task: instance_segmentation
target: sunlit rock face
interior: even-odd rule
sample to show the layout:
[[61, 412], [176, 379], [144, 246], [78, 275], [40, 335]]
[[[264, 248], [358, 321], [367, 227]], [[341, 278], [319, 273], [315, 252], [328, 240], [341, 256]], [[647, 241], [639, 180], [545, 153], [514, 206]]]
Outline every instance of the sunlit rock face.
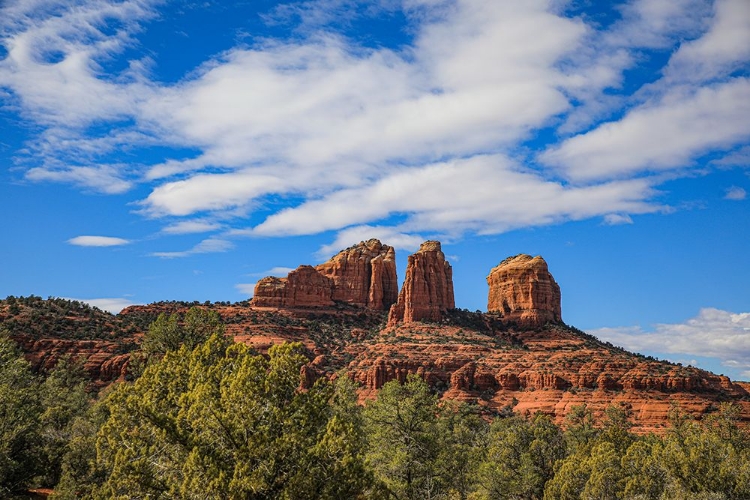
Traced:
[[392, 326], [401, 322], [406, 323], [423, 320], [434, 321], [439, 321], [446, 310], [455, 308], [454, 292], [452, 277], [452, 268], [446, 260], [439, 241], [425, 241], [415, 254], [409, 256], [404, 284], [399, 294], [397, 303], [390, 309], [388, 325]]
[[508, 321], [515, 321], [519, 326], [532, 327], [542, 326], [548, 322], [561, 322], [561, 297], [560, 288], [550, 273], [547, 264], [541, 256], [533, 257], [525, 253], [503, 260], [500, 264], [492, 269], [486, 280], [489, 286], [488, 311], [493, 312], [500, 312]]
[[379, 310], [388, 310], [392, 304], [396, 302], [398, 292], [394, 249], [376, 239], [371, 239], [341, 251], [327, 262], [314, 267], [304, 265], [289, 273], [286, 278], [268, 277], [262, 279], [256, 285], [253, 300], [253, 306], [282, 308], [305, 307], [329, 307], [337, 303], [342, 303]]

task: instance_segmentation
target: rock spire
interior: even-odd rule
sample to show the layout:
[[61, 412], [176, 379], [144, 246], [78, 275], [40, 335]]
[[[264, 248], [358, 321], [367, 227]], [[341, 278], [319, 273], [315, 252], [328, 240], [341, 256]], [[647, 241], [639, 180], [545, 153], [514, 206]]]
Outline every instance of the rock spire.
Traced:
[[446, 260], [439, 241], [427, 241], [422, 244], [417, 252], [409, 256], [405, 279], [396, 304], [392, 306], [389, 315], [388, 325], [392, 326], [400, 322], [407, 323], [420, 320], [439, 321], [446, 310], [455, 308], [455, 305], [451, 266]]

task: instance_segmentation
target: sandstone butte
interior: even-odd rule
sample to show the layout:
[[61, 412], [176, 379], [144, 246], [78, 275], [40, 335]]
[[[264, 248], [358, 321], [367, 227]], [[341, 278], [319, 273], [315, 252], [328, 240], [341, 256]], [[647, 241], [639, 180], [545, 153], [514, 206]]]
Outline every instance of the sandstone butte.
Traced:
[[329, 307], [339, 303], [387, 311], [397, 298], [398, 290], [394, 249], [374, 238], [339, 252], [328, 261], [317, 266], [302, 265], [288, 274], [287, 278], [269, 277], [261, 279], [256, 285], [254, 292], [253, 305], [259, 307], [291, 308], [298, 307]]
[[560, 288], [550, 273], [547, 264], [541, 256], [533, 257], [524, 253], [516, 256], [507, 258], [491, 270], [487, 278], [487, 282], [489, 286], [488, 305], [488, 311], [501, 313], [508, 321], [515, 321], [519, 326], [530, 327], [538, 327], [550, 322], [558, 322], [562, 321], [561, 312], [561, 297]]
[[[635, 432], [665, 431], [669, 409], [675, 404], [698, 418], [715, 410], [722, 401], [739, 404], [743, 425], [750, 425], [750, 383], [731, 381], [728, 377], [627, 352], [562, 323], [559, 289], [541, 258], [522, 255], [506, 259], [489, 273], [489, 313], [453, 309], [452, 275], [437, 242], [428, 242], [410, 258], [403, 288], [389, 315], [398, 320], [387, 323], [386, 303], [395, 302], [395, 268], [382, 262], [382, 271], [390, 281], [373, 278], [378, 257], [395, 264], [393, 250], [374, 239], [343, 251], [326, 263], [314, 268], [306, 265], [298, 275], [307, 288], [300, 292], [268, 293], [265, 297], [293, 298], [295, 306], [259, 306], [253, 302], [202, 304], [221, 315], [228, 335], [265, 353], [272, 344], [299, 340], [308, 348], [310, 362], [300, 370], [303, 388], [321, 377], [336, 378], [341, 372], [359, 383], [362, 402], [375, 397], [379, 389], [390, 380], [403, 380], [412, 373], [424, 378], [442, 397], [475, 403], [492, 412], [510, 406], [525, 416], [544, 411], [560, 424], [573, 406], [585, 403], [600, 417], [608, 404], [622, 404], [630, 410]], [[127, 348], [134, 349], [146, 327], [161, 313], [183, 313], [198, 303], [165, 302], [128, 307], [115, 317], [101, 311], [81, 317], [66, 317], [68, 328], [27, 331], [47, 313], [31, 307], [11, 308], [7, 301], [0, 301], [0, 321], [12, 334], [36, 368], [50, 368], [62, 354], [78, 355], [99, 387], [127, 374]], [[94, 320], [113, 326], [111, 335], [99, 333], [99, 338], [80, 339], [81, 327]], [[383, 307], [371, 298], [374, 281], [383, 284]], [[342, 288], [330, 287], [330, 295], [317, 295], [320, 284], [335, 282]], [[291, 272], [282, 288], [288, 287], [296, 279]], [[325, 297], [319, 301], [303, 297]]]

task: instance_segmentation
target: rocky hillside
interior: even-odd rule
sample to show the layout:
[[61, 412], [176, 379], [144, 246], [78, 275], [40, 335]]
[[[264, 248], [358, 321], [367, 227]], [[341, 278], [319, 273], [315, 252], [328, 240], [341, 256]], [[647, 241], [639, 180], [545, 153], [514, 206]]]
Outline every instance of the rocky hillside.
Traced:
[[677, 404], [697, 417], [713, 411], [724, 401], [734, 401], [742, 407], [742, 419], [750, 425], [750, 394], [747, 386], [708, 372], [630, 353], [563, 324], [560, 306], [560, 290], [543, 259], [522, 254], [503, 261], [489, 273], [488, 313], [455, 310], [451, 269], [437, 242], [427, 242], [409, 259], [403, 287], [395, 297], [395, 252], [375, 239], [343, 251], [319, 267], [302, 266], [285, 278], [268, 278], [259, 282], [253, 301], [234, 304], [165, 302], [127, 308], [116, 316], [71, 301], [10, 298], [0, 302], [0, 320], [37, 368], [50, 367], [62, 353], [83, 357], [90, 375], [103, 383], [126, 375], [128, 356], [149, 324], [161, 313], [182, 314], [195, 305], [215, 310], [225, 322], [227, 334], [264, 352], [275, 343], [298, 340], [308, 347], [310, 362], [302, 371], [305, 386], [320, 377], [336, 377], [344, 373], [361, 384], [360, 399], [373, 398], [379, 388], [392, 379], [404, 380], [409, 373], [417, 373], [445, 398], [474, 402], [496, 412], [508, 407], [527, 415], [541, 410], [561, 422], [572, 406], [586, 403], [597, 413], [613, 402], [629, 407], [636, 431], [663, 429], [670, 406]]

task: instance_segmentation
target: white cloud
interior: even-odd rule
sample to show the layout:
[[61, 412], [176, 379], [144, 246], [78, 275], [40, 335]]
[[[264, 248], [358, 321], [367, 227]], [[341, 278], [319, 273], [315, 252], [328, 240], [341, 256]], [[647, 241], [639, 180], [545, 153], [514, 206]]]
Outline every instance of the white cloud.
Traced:
[[264, 277], [269, 276], [283, 277], [287, 276], [287, 275], [296, 268], [280, 266], [277, 266], [270, 269], [261, 272], [255, 273], [250, 274], [249, 276], [260, 276]]
[[629, 215], [625, 214], [608, 214], [604, 216], [604, 223], [608, 225], [616, 225], [629, 224], [633, 224], [633, 220]]
[[486, 155], [402, 170], [365, 187], [341, 190], [321, 199], [306, 202], [297, 207], [283, 210], [269, 217], [251, 232], [257, 235], [311, 234], [379, 220], [394, 214], [409, 214], [407, 220], [399, 227], [401, 232], [425, 231], [434, 233], [455, 234], [472, 231], [488, 234], [498, 233], [521, 227], [547, 224], [564, 220], [577, 220], [613, 212], [640, 213], [657, 211], [659, 207], [646, 202], [654, 194], [646, 180], [622, 181], [582, 187], [567, 187], [559, 183], [545, 180], [535, 173], [524, 170], [503, 155]]
[[569, 178], [579, 181], [614, 178], [637, 173], [647, 170], [663, 170], [688, 166], [694, 157], [711, 149], [722, 149], [750, 138], [750, 80], [746, 78], [737, 78], [728, 82], [698, 89], [694, 92], [677, 89], [668, 93], [657, 102], [639, 107], [626, 114], [621, 120], [604, 124], [585, 134], [576, 136], [545, 152], [540, 157], [543, 162], [560, 167]]
[[645, 331], [640, 327], [603, 328], [587, 332], [630, 350], [639, 352], [650, 351], [718, 358], [725, 366], [740, 369], [743, 377], [750, 380], [750, 313], [734, 313], [712, 308], [703, 308], [697, 316], [679, 324], [657, 324], [652, 331]]
[[733, 186], [726, 190], [725, 199], [729, 200], [740, 201], [745, 199], [747, 194], [744, 188]]
[[610, 46], [620, 46], [638, 48], [671, 48], [676, 41], [694, 38], [706, 29], [706, 20], [710, 18], [712, 1], [708, 0], [636, 0], [623, 4], [619, 9], [622, 14], [622, 19], [610, 30], [604, 33], [603, 37]]
[[240, 293], [245, 294], [251, 297], [254, 295], [254, 290], [256, 283], [242, 283], [240, 284], [236, 284], [235, 287]]
[[26, 178], [33, 181], [45, 181], [68, 182], [109, 194], [115, 194], [122, 193], [129, 190], [132, 186], [131, 182], [121, 178], [117, 168], [106, 166], [98, 166], [94, 167], [82, 166], [75, 167], [65, 167], [60, 169], [56, 169], [47, 167], [34, 167], [27, 171]]
[[219, 253], [231, 250], [235, 246], [230, 241], [218, 238], [209, 238], [203, 240], [190, 249], [183, 251], [161, 252], [155, 252], [150, 255], [162, 258], [179, 258], [197, 254], [214, 253]]
[[131, 243], [131, 241], [126, 239], [114, 237], [100, 236], [92, 236], [84, 235], [69, 239], [67, 242], [72, 245], [88, 247], [108, 247], [125, 245]]
[[397, 249], [402, 249], [412, 251], [418, 249], [421, 243], [426, 239], [416, 234], [409, 234], [398, 230], [398, 228], [383, 226], [379, 226], [361, 225], [348, 228], [338, 232], [334, 241], [327, 245], [322, 246], [317, 252], [317, 256], [322, 259], [326, 259], [343, 249], [372, 238], [378, 239], [385, 244], [392, 246]]
[[162, 229], [162, 232], [169, 234], [190, 234], [208, 232], [214, 231], [219, 229], [222, 227], [220, 224], [213, 222], [201, 220], [186, 220], [169, 225]]
[[715, 13], [709, 30], [701, 37], [682, 44], [677, 52], [673, 55], [665, 72], [667, 78], [682, 81], [706, 81], [729, 74], [734, 70], [747, 65], [750, 54], [750, 4], [745, 0], [717, 0], [714, 5]]
[[[185, 160], [167, 159], [146, 173], [145, 179], [153, 182], [178, 173], [191, 173], [213, 166], [239, 172], [190, 175], [185, 179], [158, 184], [144, 201], [147, 212], [156, 215], [181, 215], [243, 207], [266, 194], [291, 193], [312, 196], [342, 187], [353, 187], [398, 167], [391, 163], [469, 154], [513, 143], [570, 106], [558, 88], [561, 75], [554, 63], [564, 54], [570, 52], [584, 30], [582, 23], [551, 14], [545, 1], [524, 2], [523, 6], [461, 0], [448, 16], [426, 16], [424, 10], [442, 12], [443, 6], [420, 4], [418, 13], [408, 8], [416, 29], [416, 45], [401, 52], [363, 49], [334, 34], [317, 31], [302, 41], [270, 42], [255, 47], [230, 50], [175, 86], [152, 83], [142, 71], [115, 81], [96, 72], [97, 59], [127, 47], [139, 21], [153, 15], [145, 2], [127, 2], [113, 7], [100, 0], [77, 10], [60, 8], [61, 15], [51, 20], [39, 14], [9, 29], [9, 45], [37, 44], [51, 50], [66, 33], [90, 33], [95, 47], [83, 52], [81, 42], [63, 46], [80, 64], [11, 63], [22, 57], [16, 51], [0, 71], [8, 79], [0, 82], [11, 89], [38, 121], [50, 120], [48, 152], [72, 149], [84, 157], [106, 148], [158, 143], [190, 146], [202, 150], [195, 158]], [[91, 120], [115, 121], [121, 117], [133, 119], [142, 135], [127, 126], [115, 125], [104, 148], [92, 147], [92, 141], [101, 142], [105, 137], [89, 137], [76, 128], [60, 136], [58, 128], [87, 124]], [[69, 181], [89, 175], [74, 166], [61, 170], [39, 166], [31, 179]], [[111, 41], [102, 34], [100, 23], [109, 18], [124, 20], [126, 29]], [[76, 95], [110, 95], [85, 111], [66, 107], [70, 103], [89, 102]], [[51, 92], [58, 87], [71, 94], [57, 108]], [[40, 72], [59, 66], [69, 72], [40, 79]], [[33, 78], [47, 83], [37, 91], [23, 83]], [[101, 188], [109, 193], [127, 186]]]
[[714, 165], [722, 167], [750, 167], [750, 146], [744, 146], [718, 159], [711, 162]]
[[[643, 177], [645, 172], [684, 168], [703, 153], [740, 146], [750, 138], [750, 80], [736, 73], [750, 58], [745, 0], [719, 0], [714, 9], [704, 0], [635, 0], [620, 7], [623, 19], [605, 30], [588, 18], [565, 18], [551, 1], [417, 0], [370, 2], [335, 0], [297, 3], [271, 13], [276, 22], [303, 19], [296, 36], [228, 48], [177, 82], [168, 84], [150, 79], [148, 58], [122, 60], [125, 49], [136, 46], [140, 25], [157, 15], [157, 0], [85, 0], [41, 2], [18, 0], [0, 10], [0, 41], [9, 54], [0, 62], [0, 86], [10, 97], [4, 98], [41, 131], [23, 155], [28, 180], [66, 182], [107, 193], [123, 193], [141, 183], [151, 192], [140, 203], [142, 215], [162, 217], [207, 217], [173, 223], [162, 229], [167, 235], [215, 231], [259, 208], [272, 210], [266, 220], [249, 230], [228, 230], [226, 236], [247, 234], [279, 236], [337, 230], [336, 243], [372, 228], [412, 246], [418, 232], [454, 237], [466, 232], [496, 233], [522, 227], [604, 216], [607, 223], [632, 221], [630, 215], [660, 210], [653, 201], [659, 180]], [[401, 10], [413, 40], [398, 49], [363, 47], [330, 26], [379, 12]], [[622, 89], [625, 71], [643, 62], [642, 50], [654, 48], [674, 53], [660, 80], [636, 92]], [[534, 170], [521, 167], [524, 141], [548, 126], [563, 134], [592, 129], [551, 146]], [[101, 158], [154, 146], [181, 149], [151, 165], [109, 163]], [[154, 254], [164, 258], [230, 249], [230, 242], [216, 237], [189, 250]], [[105, 63], [117, 56], [127, 69], [108, 74]], [[613, 116], [622, 118], [590, 129], [594, 122]], [[385, 219], [398, 214], [398, 227], [386, 227]], [[560, 171], [577, 185], [559, 181]], [[197, 152], [185, 160], [183, 148]]]
[[222, 210], [247, 204], [254, 198], [278, 190], [285, 182], [281, 179], [270, 175], [256, 174], [252, 170], [234, 173], [222, 174], [206, 174], [196, 175], [188, 179], [167, 183], [160, 186], [153, 191], [144, 202], [148, 212], [158, 215], [189, 215], [197, 212]]
[[123, 298], [106, 298], [84, 299], [71, 299], [68, 300], [77, 300], [111, 313], [114, 314], [118, 314], [123, 309], [136, 303], [131, 300]]

